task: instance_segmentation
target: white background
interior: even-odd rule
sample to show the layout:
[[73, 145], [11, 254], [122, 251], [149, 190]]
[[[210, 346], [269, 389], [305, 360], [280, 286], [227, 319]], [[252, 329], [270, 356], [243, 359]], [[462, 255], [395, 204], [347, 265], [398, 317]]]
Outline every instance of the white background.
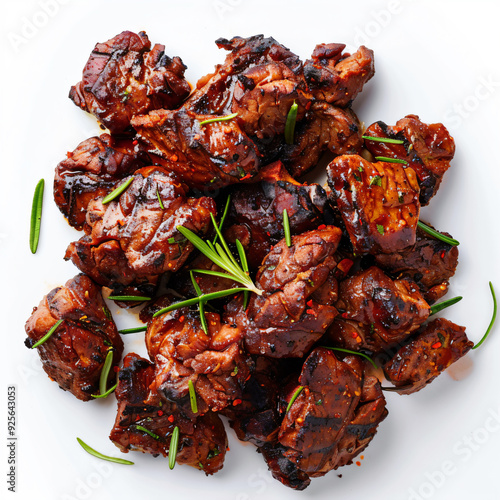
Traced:
[[[478, 341], [490, 320], [492, 303], [487, 281], [492, 280], [500, 294], [498, 205], [500, 176], [497, 150], [500, 106], [499, 7], [496, 1], [291, 1], [284, 2], [232, 0], [185, 1], [73, 0], [2, 0], [0, 47], [2, 51], [1, 106], [0, 259], [2, 282], [2, 342], [0, 420], [0, 497], [24, 499], [84, 499], [191, 498], [248, 500], [285, 498], [370, 500], [467, 499], [497, 500], [500, 496], [498, 461], [500, 438], [500, 332], [498, 326], [482, 348], [469, 354], [470, 373], [458, 383], [446, 373], [425, 390], [411, 397], [387, 394], [389, 413], [360, 466], [353, 465], [316, 480], [305, 492], [293, 492], [272, 480], [255, 448], [239, 444], [230, 430], [231, 449], [222, 472], [210, 478], [191, 468], [179, 466], [170, 472], [166, 460], [140, 454], [128, 454], [136, 466], [108, 464], [86, 454], [75, 441], [77, 435], [103, 453], [121, 455], [107, 437], [115, 418], [115, 399], [82, 403], [60, 389], [42, 372], [37, 354], [24, 348], [24, 323], [45, 293], [76, 274], [76, 268], [62, 259], [67, 244], [80, 236], [66, 224], [51, 198], [51, 184], [55, 165], [82, 140], [99, 132], [94, 119], [76, 108], [67, 97], [70, 86], [81, 78], [81, 71], [94, 44], [106, 40], [124, 30], [146, 30], [152, 42], [164, 43], [168, 55], [180, 55], [188, 68], [187, 75], [192, 84], [225, 57], [213, 42], [216, 38], [261, 33], [272, 36], [306, 59], [317, 42], [345, 42], [351, 50], [363, 43], [375, 50], [376, 74], [353, 106], [366, 125], [378, 119], [392, 124], [407, 113], [416, 113], [427, 123], [443, 121], [457, 141], [457, 154], [437, 196], [423, 216], [460, 240], [460, 264], [449, 295], [464, 295], [463, 301], [442, 315], [466, 327], [471, 340]], [[7, 492], [6, 411], [8, 385], [16, 385], [18, 398], [17, 493]], [[42, 176], [47, 183], [39, 251], [33, 257], [28, 244], [30, 208], [34, 187]], [[128, 339], [127, 350], [144, 351], [140, 335]], [[122, 312], [114, 315], [119, 327], [131, 325], [135, 319]]]

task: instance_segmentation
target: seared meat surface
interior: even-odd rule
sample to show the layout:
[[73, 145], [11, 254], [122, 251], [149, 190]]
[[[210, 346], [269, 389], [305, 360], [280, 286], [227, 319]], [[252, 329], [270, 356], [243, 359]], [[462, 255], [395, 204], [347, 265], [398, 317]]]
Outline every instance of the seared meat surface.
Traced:
[[[30, 348], [46, 334], [60, 319], [62, 322], [51, 336], [37, 348], [45, 371], [51, 379], [57, 382], [61, 388], [70, 392], [83, 401], [91, 400], [93, 395], [99, 394], [99, 383], [102, 369], [108, 352], [113, 351], [113, 366], [117, 366], [122, 356], [123, 344], [101, 294], [101, 289], [86, 276], [81, 274], [69, 280], [64, 286], [55, 288], [45, 296], [26, 323], [25, 328], [28, 338], [25, 343]], [[114, 372], [111, 368], [107, 384], [112, 385]]]
[[[448, 290], [449, 279], [454, 275], [458, 262], [459, 251], [457, 246], [450, 245], [429, 235], [421, 229], [417, 228], [415, 245], [405, 250], [391, 254], [379, 254], [375, 255], [375, 261], [378, 266], [391, 275], [398, 278], [408, 277], [417, 283], [426, 301], [431, 304], [446, 294]], [[441, 233], [447, 236], [452, 237], [447, 233]]]
[[389, 126], [380, 121], [369, 126], [365, 132], [366, 136], [396, 139], [404, 140], [404, 144], [391, 144], [365, 140], [365, 147], [375, 156], [404, 159], [416, 173], [420, 187], [420, 201], [421, 205], [427, 205], [438, 189], [444, 174], [450, 166], [450, 161], [454, 158], [455, 144], [447, 129], [440, 123], [428, 125], [424, 123], [415, 115], [408, 115], [397, 122], [395, 126]]
[[190, 92], [190, 86], [184, 78], [184, 72], [186, 68], [179, 57], [170, 58], [165, 52], [165, 45], [156, 44], [151, 50], [151, 44], [144, 31], [137, 34], [126, 31], [103, 43], [98, 43], [93, 50], [83, 71], [82, 80], [70, 89], [70, 97], [77, 106], [93, 115], [113, 133], [126, 132], [133, 116], [146, 113], [151, 110], [161, 108], [172, 109], [178, 107]]
[[163, 399], [175, 402], [188, 415], [192, 415], [189, 394], [189, 380], [193, 383], [197, 397], [198, 412], [202, 414], [209, 410], [218, 411], [229, 405], [241, 404], [242, 389], [243, 383], [250, 374], [252, 363], [243, 350], [243, 333], [239, 328], [226, 324], [222, 325], [218, 314], [205, 312], [208, 328], [208, 336], [202, 329], [199, 313], [183, 308], [156, 317], [149, 323], [146, 335], [146, 343], [150, 357], [155, 362], [155, 387]]
[[131, 140], [113, 137], [108, 134], [103, 134], [98, 137], [93, 137], [80, 143], [74, 151], [68, 153], [66, 158], [58, 164], [55, 171], [54, 186], [54, 199], [59, 209], [68, 220], [69, 224], [77, 229], [82, 229], [85, 222], [87, 207], [92, 198], [102, 197], [112, 190], [120, 180], [131, 174], [136, 170], [149, 164], [149, 158], [142, 152], [137, 152]]
[[150, 454], [168, 456], [171, 437], [174, 427], [179, 426], [180, 434], [176, 462], [180, 464], [186, 464], [203, 471], [209, 476], [222, 469], [227, 447], [227, 436], [222, 422], [218, 416], [211, 412], [193, 419], [186, 418], [172, 402], [162, 400], [151, 386], [154, 380], [154, 365], [132, 352], [125, 357], [119, 373], [119, 380], [116, 392], [118, 411], [110, 439], [124, 452], [131, 450]]
[[419, 216], [420, 206], [418, 199], [419, 189], [415, 173], [411, 168], [405, 168], [399, 164], [382, 162], [372, 163], [356, 155], [346, 155], [335, 158], [327, 167], [328, 183], [332, 191], [334, 201], [339, 210], [355, 251], [360, 254], [371, 253], [393, 253], [414, 245], [416, 238], [416, 229]]
[[367, 349], [373, 352], [377, 352], [406, 339], [410, 333], [418, 328], [429, 316], [430, 308], [423, 298], [415, 283], [406, 279], [392, 280], [378, 268], [373, 266], [339, 283], [339, 300], [334, 304], [341, 313], [336, 319], [329, 331], [328, 335], [335, 344], [352, 350]]
[[191, 243], [182, 241], [176, 227], [181, 225], [199, 234], [205, 234], [210, 224], [210, 212], [215, 213], [215, 202], [210, 198], [188, 198], [186, 189], [174, 176], [160, 167], [145, 167], [135, 172], [132, 184], [116, 199], [104, 205], [101, 198], [92, 200], [88, 207], [85, 229], [87, 235], [69, 246], [66, 253], [66, 259], [71, 259], [76, 266], [99, 283], [119, 291], [128, 286], [154, 285], [160, 275], [168, 271], [175, 271], [180, 268], [193, 248]]
[[432, 381], [453, 363], [465, 355], [473, 346], [473, 342], [469, 341], [465, 332], [465, 328], [457, 325], [443, 318], [438, 318], [423, 326], [415, 335], [409, 343], [399, 349], [392, 359], [384, 367], [384, 372], [387, 378], [397, 387], [400, 394], [409, 394], [419, 391]]

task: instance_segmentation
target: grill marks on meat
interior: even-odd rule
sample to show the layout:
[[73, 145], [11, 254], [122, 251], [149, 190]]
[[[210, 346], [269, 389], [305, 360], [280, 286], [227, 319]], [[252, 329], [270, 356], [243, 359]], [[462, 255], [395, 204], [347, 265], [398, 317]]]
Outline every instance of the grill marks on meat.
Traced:
[[155, 363], [155, 386], [162, 398], [176, 402], [187, 415], [192, 415], [189, 394], [188, 381], [192, 380], [197, 396], [198, 411], [203, 414], [209, 410], [218, 411], [229, 405], [241, 403], [242, 387], [244, 382], [250, 374], [252, 363], [242, 349], [243, 337], [241, 330], [230, 325], [221, 324], [219, 314], [205, 312], [208, 328], [208, 336], [202, 329], [198, 312], [183, 308], [156, 317], [149, 323], [146, 335], [146, 342], [150, 357]]
[[328, 183], [333, 193], [334, 200], [341, 214], [355, 252], [360, 254], [371, 253], [393, 253], [414, 245], [416, 238], [416, 229], [420, 210], [419, 197], [419, 188], [415, 173], [411, 168], [405, 168], [401, 165], [383, 162], [371, 163], [357, 155], [345, 155], [336, 158], [327, 166]]
[[415, 283], [404, 279], [394, 281], [387, 276], [378, 268], [373, 266], [341, 282], [339, 286], [339, 299], [335, 305], [342, 313], [335, 321], [329, 331], [329, 336], [334, 343], [353, 350], [367, 349], [373, 352], [378, 352], [404, 340], [428, 318], [430, 312], [430, 308], [423, 298]]
[[[118, 412], [110, 438], [122, 452], [139, 451], [157, 456], [162, 455], [166, 457], [169, 451], [171, 436], [175, 426], [179, 427], [180, 435], [176, 463], [185, 464], [204, 471], [207, 476], [220, 470], [223, 466], [227, 445], [227, 437], [223, 424], [218, 415], [211, 412], [195, 418], [186, 418], [172, 402], [161, 401], [158, 395], [152, 387], [154, 380], [154, 365], [132, 352], [126, 356], [119, 374], [119, 382], [115, 392], [118, 402]], [[137, 427], [143, 427], [156, 436], [155, 438]]]
[[319, 226], [322, 221], [322, 215], [327, 204], [327, 197], [323, 188], [319, 184], [304, 185], [294, 180], [288, 173], [280, 161], [264, 167], [259, 174], [260, 184], [253, 184], [249, 186], [240, 186], [233, 190], [231, 197], [231, 206], [226, 224], [225, 238], [230, 242], [234, 242], [238, 238], [247, 251], [247, 258], [251, 269], [257, 269], [275, 244], [285, 236], [283, 228], [283, 212], [286, 208], [289, 219], [291, 234], [298, 234]]
[[[169, 243], [168, 240], [178, 234], [176, 227], [181, 225], [199, 234], [205, 234], [210, 223], [210, 213], [216, 213], [214, 201], [210, 198], [187, 198], [185, 187], [169, 173], [160, 167], [145, 167], [135, 172], [133, 182], [119, 198], [103, 206], [102, 199], [96, 199], [89, 203], [85, 230], [88, 234], [68, 247], [65, 259], [71, 259], [76, 266], [100, 284], [116, 289], [129, 286], [154, 285], [160, 275], [167, 271], [177, 271], [182, 265], [193, 248], [190, 242]], [[162, 210], [158, 197], [162, 199]]]
[[144, 31], [137, 34], [126, 31], [103, 43], [97, 43], [83, 71], [82, 81], [71, 88], [70, 97], [76, 105], [92, 114], [113, 133], [126, 132], [134, 115], [146, 113], [153, 109], [163, 108], [170, 109], [178, 107], [189, 95], [190, 87], [183, 74], [186, 68], [179, 57], [171, 58], [165, 54], [165, 46], [157, 44], [151, 49], [151, 44]]
[[384, 372], [387, 378], [397, 387], [400, 394], [410, 394], [420, 390], [430, 383], [441, 373], [453, 363], [465, 355], [473, 346], [473, 342], [469, 341], [465, 332], [465, 328], [457, 325], [443, 318], [439, 318], [432, 321], [420, 329], [408, 344], [400, 348], [394, 356], [384, 367]]
[[[123, 343], [102, 297], [100, 288], [84, 275], [77, 275], [61, 287], [55, 288], [45, 296], [26, 323], [25, 328], [28, 338], [25, 343], [29, 348], [43, 337], [59, 320], [63, 320], [51, 337], [37, 348], [45, 371], [51, 379], [57, 382], [61, 388], [70, 392], [79, 399], [87, 401], [92, 399], [91, 394], [99, 394], [99, 384], [101, 372], [109, 349], [113, 349], [113, 367], [119, 363], [123, 349]], [[115, 374], [111, 368], [108, 382]]]
[[103, 134], [98, 137], [93, 137], [84, 141], [62, 161], [56, 166], [54, 182], [54, 199], [59, 209], [68, 220], [69, 224], [77, 229], [82, 229], [85, 222], [87, 207], [90, 201], [97, 197], [103, 197], [115, 187], [118, 181], [131, 174], [136, 170], [149, 164], [149, 158], [143, 153], [137, 153], [131, 140], [112, 137], [108, 134]]
[[364, 134], [370, 136], [405, 140], [403, 145], [382, 143], [368, 140], [364, 141], [366, 148], [375, 156], [382, 156], [407, 160], [408, 164], [416, 173], [420, 187], [420, 201], [421, 205], [427, 205], [432, 197], [436, 194], [444, 174], [450, 166], [450, 161], [454, 158], [455, 148], [455, 143], [448, 131], [441, 123], [426, 125], [415, 115], [408, 115], [397, 122], [395, 126], [389, 126], [380, 121], [370, 125]]
[[309, 88], [316, 99], [337, 106], [348, 106], [374, 74], [374, 58], [373, 51], [362, 46], [352, 55], [343, 52], [346, 45], [335, 43], [317, 45], [314, 50], [311, 59], [306, 61], [304, 65], [304, 75]]
[[[416, 282], [426, 301], [431, 304], [446, 294], [448, 290], [449, 279], [454, 275], [458, 262], [459, 251], [457, 246], [453, 246], [434, 238], [419, 228], [417, 228], [415, 245], [406, 250], [391, 254], [379, 254], [375, 256], [375, 263], [392, 276], [398, 278], [409, 278]], [[450, 237], [449, 233], [442, 233]]]
[[226, 323], [234, 322], [244, 331], [246, 349], [252, 354], [259, 354], [277, 358], [284, 357], [302, 357], [325, 332], [337, 314], [337, 310], [331, 305], [336, 299], [336, 281], [332, 276], [337, 264], [332, 256], [336, 250], [342, 233], [337, 227], [329, 226], [324, 229], [311, 231], [293, 237], [291, 248], [282, 239], [265, 258], [256, 278], [257, 286], [265, 292], [260, 296], [252, 294], [247, 311], [243, 311], [241, 302], [234, 301], [227, 306]]

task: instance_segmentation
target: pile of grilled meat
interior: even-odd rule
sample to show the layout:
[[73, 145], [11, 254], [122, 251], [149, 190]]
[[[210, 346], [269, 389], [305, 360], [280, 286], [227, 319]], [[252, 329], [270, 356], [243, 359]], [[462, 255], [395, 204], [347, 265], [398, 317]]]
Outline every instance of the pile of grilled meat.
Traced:
[[[220, 416], [226, 417], [240, 440], [254, 442], [275, 478], [293, 489], [305, 489], [312, 479], [349, 463], [366, 448], [388, 413], [379, 378], [384, 378], [365, 358], [341, 349], [370, 355], [400, 395], [419, 391], [472, 347], [464, 328], [442, 318], [429, 321], [430, 305], [445, 295], [458, 261], [458, 248], [433, 238], [417, 227], [420, 207], [431, 202], [454, 155], [454, 141], [442, 124], [427, 125], [411, 114], [391, 126], [379, 121], [364, 130], [350, 105], [374, 74], [373, 52], [364, 47], [349, 55], [342, 44], [319, 44], [305, 62], [271, 37], [217, 39], [217, 45], [228, 52], [225, 61], [191, 88], [184, 77], [185, 67], [180, 58], [167, 56], [164, 45], [152, 45], [145, 33], [126, 32], [95, 46], [83, 71], [82, 80], [70, 89], [70, 97], [80, 108], [94, 115], [108, 132], [81, 142], [55, 169], [54, 198], [65, 218], [84, 236], [69, 245], [65, 255], [82, 273], [47, 294], [26, 323], [29, 348], [62, 319], [54, 334], [37, 348], [46, 373], [63, 388], [86, 402], [99, 392], [100, 373], [109, 350], [114, 351], [108, 386], [117, 378], [118, 413], [109, 438], [123, 451], [135, 450], [167, 457], [173, 429], [179, 426], [180, 436], [176, 460], [212, 474], [223, 468], [228, 439]], [[242, 293], [214, 301], [205, 310], [208, 332], [203, 330], [197, 305], [154, 316], [155, 311], [184, 297], [196, 297], [189, 271], [195, 269], [221, 270], [177, 231], [181, 225], [205, 239], [214, 237], [211, 214], [220, 220], [228, 195], [231, 202], [221, 231], [232, 249], [238, 239], [245, 249], [251, 276], [262, 295], [251, 294], [246, 305]], [[147, 329], [145, 337], [149, 360], [131, 352], [122, 359], [124, 345], [102, 296], [102, 288], [116, 296], [140, 295], [151, 299], [139, 314]], [[196, 274], [200, 291], [209, 293], [237, 286], [235, 282], [216, 275]], [[300, 178], [328, 155], [332, 158], [326, 169], [328, 185], [308, 184]], [[293, 141], [284, 140], [287, 119], [292, 105], [298, 105]], [[104, 197], [129, 178], [132, 182], [120, 196], [106, 203]], [[290, 247], [284, 239], [283, 209], [287, 210], [292, 238]], [[196, 389], [197, 413], [190, 403], [190, 384]], [[120, 307], [137, 307], [137, 301], [118, 300]], [[398, 139], [396, 144], [361, 137]], [[375, 161], [376, 156], [397, 161]]]

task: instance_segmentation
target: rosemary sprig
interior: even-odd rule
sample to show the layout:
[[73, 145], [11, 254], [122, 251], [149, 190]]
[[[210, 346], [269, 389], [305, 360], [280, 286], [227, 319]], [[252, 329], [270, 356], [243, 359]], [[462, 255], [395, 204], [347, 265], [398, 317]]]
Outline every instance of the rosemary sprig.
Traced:
[[366, 140], [371, 140], [369, 141], [377, 142], [395, 144], [404, 144], [403, 140], [388, 138], [369, 136], [367, 136], [363, 135], [362, 138]]
[[100, 376], [99, 387], [99, 392], [102, 397], [106, 392], [107, 382], [109, 374], [113, 361], [114, 349], [110, 348], [107, 353]]
[[284, 135], [286, 144], [292, 145], [294, 141], [294, 133], [298, 110], [298, 104], [294, 101], [288, 113], [285, 125], [285, 130]]
[[143, 332], [147, 330], [147, 325], [145, 325], [143, 326], [137, 327], [119, 330], [118, 329], [118, 333], [123, 334], [130, 334], [134, 333]]
[[129, 186], [133, 181], [135, 177], [131, 177], [128, 179], [123, 183], [117, 187], [112, 191], [107, 196], [103, 198], [102, 203], [102, 204], [106, 204], [110, 202], [121, 195]]
[[396, 163], [401, 164], [408, 165], [408, 162], [405, 160], [397, 158], [392, 158], [381, 156], [377, 156], [376, 155], [375, 160], [384, 162], [389, 163]]
[[161, 209], [164, 210], [164, 208], [165, 208], [158, 189], [157, 187], [156, 192], [158, 201]]
[[285, 413], [288, 413], [292, 405], [304, 388], [303, 386], [299, 386], [295, 391], [292, 396], [287, 406]]
[[290, 226], [289, 219], [287, 211], [287, 209], [284, 209], [282, 214], [283, 218], [283, 227], [285, 236], [285, 240], [288, 247], [290, 247], [292, 244]]
[[116, 390], [118, 384], [116, 383], [104, 393], [102, 394], [98, 394], [94, 395], [94, 394], [91, 395], [93, 398], [100, 399], [106, 398], [108, 396]]
[[419, 220], [416, 225], [423, 231], [437, 239], [446, 243], [452, 246], [456, 246], [459, 245], [459, 241], [455, 239], [448, 237], [428, 226]]
[[242, 287], [230, 289], [220, 291], [207, 294], [203, 294], [197, 297], [184, 300], [185, 301], [178, 302], [157, 311], [152, 315], [155, 317], [172, 311], [183, 307], [187, 307], [195, 304], [199, 304], [201, 301], [205, 302], [230, 295], [239, 293], [248, 290]]
[[228, 115], [220, 117], [216, 117], [204, 120], [199, 123], [200, 126], [211, 123], [228, 121], [234, 119], [237, 115], [238, 117], [238, 113], [233, 113]]
[[150, 301], [152, 297], [142, 296], [128, 295], [125, 295], [121, 296], [108, 296], [108, 299], [116, 301]]
[[434, 304], [430, 307], [430, 311], [429, 316], [434, 314], [460, 301], [464, 297], [460, 296], [457, 296], [446, 300], [436, 304]]
[[191, 379], [188, 382], [189, 394], [190, 398], [191, 410], [194, 414], [198, 413], [197, 400], [195, 388], [193, 383]]
[[30, 249], [33, 254], [35, 254], [38, 246], [40, 233], [42, 212], [43, 203], [44, 183], [44, 179], [41, 179], [37, 184], [35, 188], [32, 204], [30, 227]]
[[138, 430], [147, 434], [156, 440], [160, 440], [160, 436], [159, 436], [146, 428], [140, 425], [135, 425], [135, 428]]
[[[200, 300], [199, 304], [200, 320], [202, 328], [205, 334], [208, 335], [208, 327], [206, 319], [204, 312], [204, 302]], [[201, 289], [200, 288], [194, 277], [193, 271], [190, 271], [190, 275], [192, 283], [198, 297], [202, 295]]]
[[60, 319], [53, 325], [47, 333], [34, 344], [33, 344], [31, 348], [33, 349], [40, 346], [50, 338], [59, 326], [64, 320]]
[[[243, 271], [248, 275], [249, 275], [249, 270], [248, 263], [243, 245], [242, 244], [239, 240], [240, 239], [236, 239], [236, 245], [240, 260]], [[243, 309], [247, 309], [246, 308], [248, 304], [249, 297], [249, 293], [250, 292], [247, 291], [243, 292], [244, 296], [243, 305]]]
[[100, 453], [95, 450], [88, 445], [79, 438], [77, 437], [77, 441], [86, 452], [100, 459], [116, 463], [127, 465], [134, 465], [134, 462], [133, 462], [119, 458], [107, 456]]
[[357, 351], [353, 351], [348, 349], [334, 347], [330, 347], [322, 346], [323, 348], [331, 350], [360, 356], [364, 358], [371, 363], [374, 368], [378, 370], [378, 366], [375, 363], [372, 358], [365, 354]]
[[170, 443], [168, 456], [169, 458], [169, 467], [172, 471], [174, 469], [176, 461], [176, 457], [178, 449], [179, 433], [179, 427], [175, 426], [174, 430], [173, 430]]
[[472, 349], [476, 349], [477, 348], [485, 341], [489, 334], [495, 322], [497, 313], [497, 302], [495, 292], [491, 281], [490, 280], [489, 285], [493, 301], [493, 311], [491, 320], [489, 325], [485, 333], [479, 342], [472, 347]]
[[[230, 195], [228, 195], [225, 206], [224, 211], [219, 224], [219, 228], [221, 231], [229, 208], [231, 199]], [[217, 232], [212, 243], [214, 245], [215, 245], [219, 236]]]

